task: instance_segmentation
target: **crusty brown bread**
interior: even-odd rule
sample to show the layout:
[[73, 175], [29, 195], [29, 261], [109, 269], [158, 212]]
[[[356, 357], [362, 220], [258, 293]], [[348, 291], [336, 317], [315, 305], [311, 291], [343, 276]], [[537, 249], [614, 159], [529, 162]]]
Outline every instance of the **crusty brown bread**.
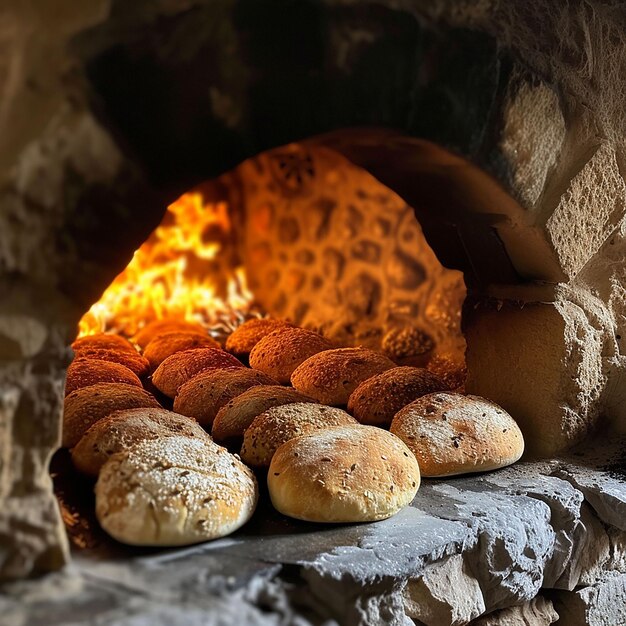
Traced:
[[175, 399], [173, 408], [178, 413], [195, 418], [199, 423], [206, 427], [211, 426], [220, 408], [226, 404], [236, 396], [253, 387], [261, 385], [275, 385], [276, 381], [261, 372], [242, 367], [226, 369], [214, 369], [202, 372], [181, 386]]
[[69, 366], [67, 370], [65, 388], [65, 395], [68, 395], [77, 389], [90, 386], [99, 383], [124, 383], [141, 387], [142, 384], [139, 378], [129, 369], [121, 364], [103, 360], [79, 358], [73, 361]]
[[390, 433], [376, 427], [357, 425], [320, 431], [292, 439], [280, 446], [274, 455], [268, 473], [269, 492], [274, 507], [283, 514], [299, 519], [315, 522], [339, 523], [344, 522], [371, 522], [392, 516], [412, 501], [420, 485], [420, 471], [414, 456], [402, 441]]
[[414, 453], [424, 476], [433, 477], [445, 476], [496, 469], [513, 463], [521, 457], [524, 449], [524, 443], [521, 431], [510, 415], [495, 403], [477, 396], [441, 392], [423, 396], [400, 410], [393, 419], [391, 431], [401, 438]]
[[240, 455], [243, 461], [249, 465], [257, 468], [268, 467], [277, 448], [291, 438], [323, 429], [357, 424], [356, 420], [343, 410], [316, 403], [292, 403], [271, 408], [256, 417], [250, 426], [246, 429]]
[[100, 349], [136, 352], [135, 347], [127, 340], [123, 337], [119, 335], [108, 333], [99, 333], [82, 337], [75, 340], [71, 345], [72, 349], [76, 351], [94, 349]]
[[348, 402], [348, 410], [360, 423], [372, 425], [389, 426], [394, 416], [400, 409], [421, 396], [438, 391], [448, 391], [448, 387], [438, 376], [424, 368], [402, 366], [387, 370], [368, 379], [360, 384], [351, 395]]
[[159, 404], [154, 397], [142, 388], [132, 385], [120, 383], [98, 383], [88, 387], [84, 387], [73, 392], [65, 398], [63, 421], [62, 446], [70, 448], [75, 446], [88, 429], [94, 424], [114, 411], [131, 408], [148, 407], [160, 408]]
[[156, 408], [137, 408], [116, 411], [99, 420], [89, 428], [71, 452], [73, 462], [78, 470], [88, 475], [96, 477], [104, 463], [115, 453], [128, 449], [140, 441], [145, 440], [160, 439], [171, 436], [183, 436], [194, 438], [210, 439], [209, 436], [195, 420], [164, 409]]
[[313, 355], [333, 347], [330, 341], [315, 332], [301, 328], [290, 328], [286, 327], [273, 332], [259, 340], [250, 353], [249, 358], [250, 366], [275, 378], [279, 383], [288, 384], [293, 372], [300, 364]]
[[240, 358], [247, 358], [254, 347], [263, 337], [279, 329], [293, 326], [285, 320], [270, 318], [255, 318], [246, 321], [234, 330], [227, 339], [225, 345], [225, 349]]
[[158, 335], [152, 339], [144, 349], [144, 357], [149, 361], [151, 369], [154, 370], [167, 358], [177, 352], [196, 348], [205, 347], [221, 348], [220, 344], [214, 339], [207, 335], [201, 335], [196, 331], [192, 332], [188, 331], [173, 331]]
[[211, 433], [214, 439], [221, 442], [239, 442], [243, 437], [245, 431], [251, 424], [256, 416], [273, 407], [298, 402], [315, 402], [313, 399], [289, 387], [274, 385], [264, 385], [251, 388], [235, 397], [219, 410], [213, 422]]
[[133, 342], [140, 346], [143, 350], [156, 336], [170, 332], [195, 332], [203, 336], [207, 334], [203, 326], [199, 323], [189, 322], [179, 319], [165, 318], [167, 319], [156, 320], [149, 323], [144, 327], [132, 338]]
[[343, 348], [324, 351], [314, 355], [302, 363], [293, 373], [291, 379], [292, 385], [299, 391], [314, 398], [320, 402], [328, 405], [341, 406], [346, 405], [351, 394], [359, 384], [371, 377], [396, 366], [391, 360], [382, 354], [363, 347]]
[[208, 440], [178, 436], [152, 440], [144, 440], [112, 456], [102, 467], [95, 489], [96, 499], [96, 515], [103, 529], [117, 540], [132, 545], [157, 546], [178, 546], [192, 544], [225, 536], [243, 525], [253, 514], [258, 498], [258, 487], [252, 471], [225, 449]]
[[156, 388], [170, 398], [174, 398], [182, 385], [204, 370], [238, 367], [244, 367], [242, 363], [230, 354], [220, 349], [212, 348], [198, 348], [175, 353], [163, 361], [155, 371], [152, 377], [152, 381]]
[[447, 384], [449, 389], [463, 392], [467, 376], [467, 369], [465, 364], [459, 357], [446, 354], [437, 354], [432, 357], [427, 366], [428, 369], [438, 376]]
[[131, 352], [122, 350], [112, 349], [82, 348], [74, 351], [76, 359], [92, 359], [103, 360], [116, 363], [123, 365], [132, 371], [140, 378], [146, 376], [149, 372], [150, 367], [148, 361], [136, 351]]

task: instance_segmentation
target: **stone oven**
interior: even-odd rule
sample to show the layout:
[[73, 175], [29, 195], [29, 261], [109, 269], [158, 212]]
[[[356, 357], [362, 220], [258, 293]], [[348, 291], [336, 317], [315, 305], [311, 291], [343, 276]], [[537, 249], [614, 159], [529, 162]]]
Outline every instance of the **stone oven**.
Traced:
[[[7, 581], [0, 603], [9, 624], [121, 623], [380, 624], [626, 624], [626, 491], [623, 442], [626, 435], [626, 163], [625, 158], [626, 11], [620, 2], [483, 1], [228, 0], [52, 1], [32, 5], [10, 0], [0, 8], [0, 575]], [[167, 226], [175, 212], [210, 206], [217, 216], [198, 236], [199, 245], [220, 246], [189, 272], [213, 277], [219, 313], [213, 323], [228, 325], [257, 310], [318, 330], [340, 344], [374, 346], [401, 363], [440, 363], [472, 392], [497, 402], [515, 418], [524, 433], [527, 455], [521, 464], [494, 474], [425, 484], [411, 508], [376, 526], [316, 528], [286, 524], [269, 514], [232, 540], [180, 551], [127, 553], [114, 546], [80, 545], [84, 520], [66, 502], [60, 511], [50, 476], [50, 460], [59, 447], [64, 378], [79, 323], [105, 329], [106, 310], [93, 305], [160, 223]], [[55, 570], [42, 580], [19, 581]], [[74, 544], [71, 558], [64, 521]]]

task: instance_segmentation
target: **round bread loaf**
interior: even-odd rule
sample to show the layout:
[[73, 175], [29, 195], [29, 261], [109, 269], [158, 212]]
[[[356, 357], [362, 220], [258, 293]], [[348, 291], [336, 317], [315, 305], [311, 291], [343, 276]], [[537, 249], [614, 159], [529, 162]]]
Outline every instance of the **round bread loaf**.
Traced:
[[300, 364], [313, 355], [332, 348], [332, 343], [319, 334], [315, 332], [301, 328], [291, 328], [287, 327], [273, 332], [259, 340], [250, 353], [249, 360], [250, 366], [271, 376], [281, 384], [288, 384], [293, 372]]
[[143, 349], [157, 336], [163, 334], [171, 332], [178, 332], [197, 333], [202, 336], [206, 336], [206, 330], [201, 324], [187, 321], [180, 319], [174, 319], [168, 318], [166, 319], [156, 320], [149, 323], [138, 332], [132, 339], [134, 343], [138, 345]]
[[169, 332], [156, 336], [149, 342], [144, 351], [144, 357], [149, 361], [151, 369], [154, 370], [168, 357], [178, 352], [191, 349], [205, 347], [209, 347], [221, 349], [220, 344], [208, 335], [201, 335], [196, 331], [192, 332], [186, 331], [177, 331], [175, 332]]
[[511, 416], [498, 405], [480, 397], [455, 393], [434, 393], [422, 397], [400, 410], [393, 419], [391, 431], [403, 440], [416, 456], [423, 475], [429, 477], [446, 476], [497, 469], [513, 463], [520, 458], [524, 450], [524, 441], [521, 431]]
[[426, 369], [408, 366], [401, 366], [387, 370], [368, 379], [359, 385], [351, 395], [348, 402], [348, 410], [360, 423], [374, 425], [389, 426], [394, 416], [400, 409], [421, 396], [438, 391], [448, 391], [448, 387], [440, 378]]
[[116, 411], [99, 420], [89, 428], [71, 452], [73, 462], [78, 470], [90, 476], [97, 476], [102, 466], [113, 454], [129, 448], [143, 440], [159, 439], [172, 436], [183, 436], [193, 438], [210, 439], [209, 436], [195, 420], [164, 409], [150, 408], [137, 408]]
[[168, 437], [163, 439], [141, 441], [129, 449], [113, 455], [102, 467], [95, 489], [96, 499], [96, 515], [103, 529], [117, 540], [132, 545], [155, 546], [178, 546], [192, 544], [228, 535], [248, 521], [254, 512], [258, 497], [258, 487], [252, 471], [226, 450], [210, 441], [198, 438]]
[[226, 350], [241, 358], [247, 358], [254, 347], [262, 338], [275, 331], [281, 328], [292, 327], [292, 324], [284, 320], [269, 318], [255, 318], [246, 321], [234, 330], [227, 339], [225, 345]]
[[369, 349], [361, 347], [328, 350], [314, 355], [302, 363], [292, 374], [291, 383], [297, 390], [325, 404], [339, 406], [346, 405], [351, 394], [359, 384], [371, 377], [396, 366], [388, 357]]
[[97, 383], [124, 383], [141, 387], [142, 384], [139, 378], [130, 370], [126, 367], [118, 363], [95, 359], [77, 358], [69, 366], [67, 370], [65, 388], [65, 395], [68, 395], [77, 389], [93, 385]]
[[410, 325], [394, 328], [388, 331], [383, 339], [381, 347], [384, 352], [395, 361], [403, 365], [421, 366], [425, 366], [430, 358], [435, 347], [435, 343], [431, 336], [419, 327]]
[[74, 351], [76, 359], [94, 359], [107, 361], [117, 363], [125, 366], [141, 378], [147, 375], [150, 369], [149, 362], [135, 350], [132, 352], [123, 350], [111, 349], [83, 348]]
[[154, 397], [142, 388], [132, 385], [121, 383], [98, 383], [88, 387], [84, 387], [73, 392], [65, 398], [63, 420], [62, 446], [70, 448], [75, 446], [90, 427], [98, 421], [114, 411], [125, 409], [145, 407], [161, 408], [159, 404]]
[[125, 351], [136, 353], [135, 347], [127, 340], [123, 337], [119, 335], [108, 333], [97, 333], [99, 334], [89, 335], [77, 339], [70, 345], [74, 351], [97, 349]]
[[263, 385], [275, 385], [276, 381], [263, 373], [246, 368], [245, 367], [227, 369], [211, 370], [202, 372], [181, 386], [175, 399], [173, 408], [178, 413], [195, 418], [202, 426], [211, 426], [219, 410], [232, 399], [252, 387]]
[[449, 389], [453, 390], [462, 391], [464, 388], [467, 376], [467, 369], [465, 363], [460, 359], [451, 355], [443, 354], [436, 354], [429, 362], [427, 368], [442, 379], [447, 385]]
[[280, 512], [291, 517], [307, 521], [332, 523], [377, 521], [392, 516], [410, 503], [416, 495], [420, 482], [420, 470], [415, 458], [402, 441], [390, 433], [376, 427], [357, 425], [320, 431], [292, 439], [279, 447], [273, 457], [268, 474], [269, 493], [274, 507]]
[[244, 367], [242, 363], [229, 353], [217, 348], [199, 348], [178, 352], [170, 356], [161, 363], [152, 376], [152, 381], [156, 388], [170, 398], [174, 398], [182, 385], [201, 372], [213, 369], [240, 367]]
[[245, 431], [251, 424], [256, 416], [273, 407], [299, 402], [314, 403], [313, 399], [300, 393], [292, 388], [275, 385], [263, 385], [251, 388], [236, 396], [218, 411], [212, 426], [211, 434], [216, 441], [225, 442], [238, 441], [242, 439]]
[[305, 434], [328, 428], [357, 424], [356, 420], [343, 410], [315, 403], [292, 403], [271, 408], [254, 418], [251, 425], [246, 429], [240, 455], [243, 461], [252, 467], [268, 467], [277, 448], [290, 439]]

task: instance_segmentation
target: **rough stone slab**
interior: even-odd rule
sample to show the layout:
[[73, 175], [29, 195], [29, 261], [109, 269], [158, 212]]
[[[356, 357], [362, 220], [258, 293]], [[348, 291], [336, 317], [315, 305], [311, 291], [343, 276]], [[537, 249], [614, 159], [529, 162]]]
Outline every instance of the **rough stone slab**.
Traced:
[[555, 605], [561, 621], [568, 626], [624, 626], [626, 622], [626, 574], [610, 573], [605, 575], [604, 579], [592, 585], [569, 592], [559, 592], [555, 597]]
[[[532, 602], [548, 588], [560, 598], [574, 598], [572, 606], [581, 614], [592, 615], [597, 603], [613, 601], [619, 605], [620, 584], [626, 568], [626, 532], [597, 517], [594, 506], [571, 477], [583, 473], [595, 476], [595, 495], [601, 499], [604, 484], [612, 485], [610, 498], [622, 497], [616, 474], [599, 468], [615, 464], [614, 451], [606, 457], [574, 456], [546, 462], [523, 462], [499, 471], [439, 481], [425, 480], [412, 505], [386, 521], [369, 524], [321, 526], [287, 519], [275, 512], [263, 497], [259, 510], [244, 529], [224, 539], [177, 550], [133, 549], [103, 540], [85, 543], [88, 547], [74, 550], [73, 564], [60, 584], [59, 577], [2, 589], [0, 613], [10, 626], [112, 624], [240, 624], [340, 624], [344, 626], [378, 623], [409, 626], [415, 619], [428, 626], [464, 624], [482, 614], [515, 620], [521, 614], [532, 624], [549, 624], [553, 612]], [[533, 609], [538, 614], [535, 623], [529, 619]]]
[[547, 626], [557, 621], [560, 617], [555, 610], [551, 601], [542, 596], [538, 596], [530, 601], [521, 605], [500, 610], [490, 614], [483, 616], [472, 622], [471, 626]]

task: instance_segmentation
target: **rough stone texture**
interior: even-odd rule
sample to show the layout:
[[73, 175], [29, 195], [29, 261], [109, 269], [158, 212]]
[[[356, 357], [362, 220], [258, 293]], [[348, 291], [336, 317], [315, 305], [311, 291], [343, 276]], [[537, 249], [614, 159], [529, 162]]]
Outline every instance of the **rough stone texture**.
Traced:
[[547, 626], [559, 620], [559, 616], [554, 609], [551, 601], [541, 596], [538, 596], [530, 601], [521, 605], [500, 610], [480, 618], [472, 622], [472, 626]]
[[[626, 558], [626, 532], [603, 522], [595, 512], [610, 503], [626, 501], [626, 483], [613, 467], [623, 467], [623, 449], [611, 449], [602, 441], [592, 453], [541, 462], [526, 462], [483, 476], [471, 476], [449, 481], [425, 480], [413, 503], [393, 518], [374, 524], [319, 526], [283, 518], [264, 503], [250, 523], [232, 536], [209, 543], [176, 550], [135, 550], [107, 540], [89, 515], [83, 515], [75, 528], [75, 507], [89, 507], [81, 490], [89, 491], [90, 485], [81, 486], [67, 469], [67, 485], [56, 479], [74, 548], [73, 568], [36, 582], [16, 582], [0, 588], [0, 608], [6, 625], [167, 624], [317, 624], [351, 626], [381, 623], [408, 626], [414, 623], [439, 626], [471, 624], [543, 626], [555, 622], [556, 614], [548, 598], [554, 597], [556, 610], [565, 624], [619, 625], [626, 591], [623, 587]], [[599, 485], [595, 503], [587, 502], [583, 493], [564, 477], [577, 474]], [[606, 555], [607, 537], [612, 536], [611, 557], [605, 560], [601, 571], [594, 567], [592, 553]]]

